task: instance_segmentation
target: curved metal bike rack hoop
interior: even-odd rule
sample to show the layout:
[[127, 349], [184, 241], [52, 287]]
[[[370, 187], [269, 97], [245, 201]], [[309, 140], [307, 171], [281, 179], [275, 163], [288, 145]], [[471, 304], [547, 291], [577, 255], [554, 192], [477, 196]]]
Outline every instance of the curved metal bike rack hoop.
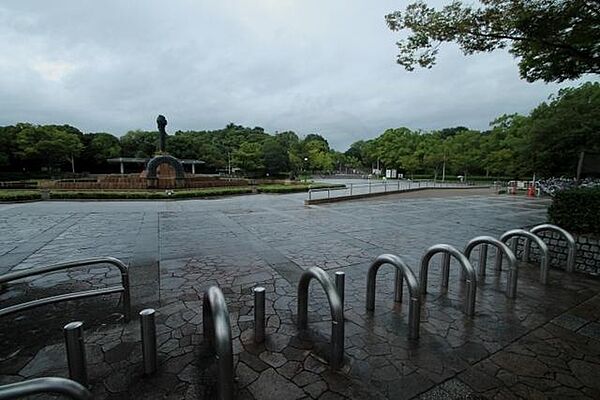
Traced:
[[[506, 244], [490, 236], [478, 236], [469, 241], [463, 252], [468, 260], [474, 248], [481, 245], [481, 249], [487, 249], [488, 244], [496, 248], [496, 256], [497, 258], [503, 255], [507, 256], [509, 267], [507, 281], [506, 296], [510, 298], [515, 298], [516, 294], [518, 275], [518, 263], [515, 255]], [[479, 268], [478, 274], [480, 278], [485, 275], [486, 265], [486, 257], [480, 257]], [[485, 254], [488, 252], [486, 251], [481, 254]]]
[[446, 267], [449, 263], [450, 256], [454, 257], [460, 264], [465, 277], [467, 288], [467, 295], [465, 301], [465, 313], [470, 317], [474, 316], [477, 284], [477, 276], [473, 267], [465, 255], [453, 246], [445, 244], [437, 244], [429, 248], [421, 259], [420, 276], [420, 288], [423, 295], [427, 292], [428, 269], [431, 260], [433, 256], [439, 253], [444, 253], [442, 277], [442, 286], [448, 282], [449, 274], [449, 268]]
[[[516, 257], [517, 251], [518, 237], [524, 237], [533, 241], [537, 244], [540, 250], [540, 282], [545, 285], [547, 283], [549, 271], [548, 254], [548, 248], [540, 237], [528, 231], [521, 229], [514, 229], [506, 232], [500, 237], [500, 241], [506, 243], [512, 239], [511, 248]], [[502, 256], [500, 253], [497, 257], [497, 263], [502, 263]]]
[[205, 340], [214, 348], [218, 364], [218, 398], [221, 400], [229, 400], [233, 399], [234, 378], [232, 340], [231, 328], [229, 315], [226, 303], [221, 289], [213, 285], [204, 293], [202, 311], [203, 309], [203, 332]]
[[13, 272], [0, 276], [0, 285], [23, 278], [76, 267], [80, 267], [98, 264], [110, 264], [115, 266], [120, 269], [122, 283], [121, 286], [112, 286], [104, 288], [82, 291], [53, 296], [18, 304], [0, 309], [0, 317], [6, 315], [44, 305], [83, 298], [123, 292], [123, 312], [126, 320], [129, 321], [130, 317], [130, 293], [128, 269], [127, 265], [120, 260], [112, 257], [97, 257], [92, 258], [67, 262]]
[[307, 328], [308, 318], [308, 291], [310, 282], [314, 277], [321, 285], [326, 293], [330, 307], [332, 318], [331, 343], [331, 352], [330, 363], [333, 370], [338, 368], [343, 364], [344, 344], [344, 318], [342, 301], [337, 289], [328, 274], [320, 268], [316, 267], [311, 267], [301, 275], [298, 286], [298, 302], [297, 306], [298, 322], [298, 328], [302, 330]]
[[402, 303], [403, 281], [406, 278], [410, 296], [409, 311], [409, 339], [418, 339], [419, 335], [420, 309], [421, 304], [419, 284], [413, 272], [408, 266], [400, 257], [389, 254], [384, 254], [377, 257], [368, 270], [367, 282], [366, 309], [369, 311], [373, 311], [375, 307], [376, 283], [376, 276], [380, 267], [385, 264], [390, 264], [394, 266], [396, 270], [395, 281], [395, 290], [394, 301], [398, 303]]
[[[550, 224], [543, 224], [533, 227], [530, 232], [537, 235], [540, 231], [552, 231], [557, 233], [561, 235], [565, 240], [567, 244], [568, 250], [568, 255], [566, 267], [566, 272], [573, 272], [575, 267], [576, 247], [576, 243], [574, 238], [569, 232], [558, 226]], [[529, 261], [529, 258], [531, 242], [529, 239], [526, 239], [523, 257], [525, 261]]]
[[92, 394], [82, 385], [70, 379], [55, 377], [43, 377], [0, 386], [0, 400], [4, 400], [15, 399], [36, 394], [49, 393], [64, 395], [76, 400], [93, 400]]

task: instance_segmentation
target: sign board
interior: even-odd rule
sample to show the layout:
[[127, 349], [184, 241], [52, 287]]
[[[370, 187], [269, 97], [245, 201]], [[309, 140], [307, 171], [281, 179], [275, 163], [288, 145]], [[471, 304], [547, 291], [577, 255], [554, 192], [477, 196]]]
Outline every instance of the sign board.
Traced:
[[386, 178], [391, 179], [396, 179], [397, 177], [397, 170], [395, 169], [386, 169]]

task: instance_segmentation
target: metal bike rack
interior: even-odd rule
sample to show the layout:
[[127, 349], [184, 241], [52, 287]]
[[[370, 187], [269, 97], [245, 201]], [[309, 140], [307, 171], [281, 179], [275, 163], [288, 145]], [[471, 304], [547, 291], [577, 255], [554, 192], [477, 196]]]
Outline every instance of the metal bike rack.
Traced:
[[470, 317], [474, 316], [477, 282], [477, 278], [475, 270], [465, 255], [454, 247], [446, 244], [437, 244], [429, 248], [421, 259], [420, 276], [420, 283], [421, 293], [424, 295], [427, 291], [428, 268], [432, 257], [438, 253], [447, 254], [443, 259], [442, 282], [442, 289], [446, 289], [449, 277], [449, 270], [450, 256], [454, 257], [460, 264], [465, 277], [467, 288], [467, 296], [465, 300], [465, 313]]
[[18, 304], [0, 309], [0, 317], [6, 315], [44, 305], [83, 298], [98, 296], [116, 293], [123, 293], [123, 312], [126, 320], [129, 321], [130, 317], [130, 295], [128, 269], [127, 265], [118, 259], [111, 257], [98, 257], [68, 262], [13, 272], [0, 276], [0, 285], [13, 281], [28, 277], [75, 267], [80, 267], [99, 264], [110, 264], [116, 266], [120, 270], [122, 282], [120, 286], [112, 286], [104, 288], [82, 291], [53, 296]]
[[375, 307], [376, 283], [376, 276], [380, 267], [385, 264], [390, 264], [395, 267], [395, 288], [394, 301], [398, 303], [402, 303], [403, 291], [403, 280], [406, 278], [410, 296], [409, 311], [409, 339], [418, 339], [419, 335], [420, 311], [421, 304], [419, 283], [413, 272], [403, 260], [397, 256], [389, 254], [384, 254], [377, 257], [368, 269], [367, 282], [366, 309], [373, 312]]
[[231, 325], [227, 306], [221, 289], [215, 286], [211, 286], [204, 294], [202, 307], [203, 313], [203, 332], [205, 340], [214, 348], [216, 355], [218, 366], [218, 398], [221, 400], [229, 400], [233, 399], [234, 378], [233, 359]]
[[[507, 281], [506, 296], [510, 298], [515, 298], [516, 294], [518, 277], [518, 263], [515, 255], [506, 244], [490, 236], [479, 236], [470, 240], [466, 246], [463, 252], [466, 258], [469, 259], [472, 252], [475, 247], [480, 246], [480, 254], [478, 270], [478, 275], [480, 279], [485, 276], [487, 260], [487, 249], [488, 245], [494, 246], [496, 250], [496, 258], [501, 257], [504, 255], [507, 257], [509, 266]], [[496, 263], [496, 268], [500, 269], [501, 264]]]
[[52, 393], [67, 396], [76, 400], [92, 400], [93, 397], [89, 390], [80, 384], [70, 379], [55, 377], [43, 377], [0, 386], [0, 400], [8, 400], [45, 393]]
[[[566, 267], [566, 272], [573, 272], [575, 267], [576, 247], [576, 243], [574, 237], [567, 231], [555, 225], [549, 224], [542, 224], [534, 227], [530, 230], [530, 232], [537, 235], [538, 232], [545, 231], [552, 231], [557, 233], [561, 235], [565, 240], [567, 244], [568, 250], [568, 255]], [[531, 242], [529, 239], [526, 239], [525, 243], [523, 259], [526, 261], [529, 261]]]
[[344, 344], [344, 319], [343, 306], [339, 292], [329, 276], [325, 271], [317, 267], [312, 267], [302, 273], [298, 286], [298, 303], [297, 307], [298, 319], [298, 328], [302, 330], [307, 328], [308, 316], [308, 290], [310, 282], [313, 278], [319, 282], [325, 291], [329, 302], [332, 318], [331, 343], [331, 358], [330, 363], [333, 370], [338, 368], [343, 364]]
[[[528, 231], [521, 229], [514, 229], [506, 232], [500, 237], [500, 241], [506, 243], [512, 239], [511, 248], [516, 257], [517, 253], [518, 237], [525, 237], [535, 242], [538, 246], [540, 250], [540, 263], [541, 267], [540, 272], [540, 282], [545, 285], [547, 283], [549, 272], [548, 248], [540, 237]], [[496, 259], [497, 265], [502, 262], [502, 256], [500, 253]]]

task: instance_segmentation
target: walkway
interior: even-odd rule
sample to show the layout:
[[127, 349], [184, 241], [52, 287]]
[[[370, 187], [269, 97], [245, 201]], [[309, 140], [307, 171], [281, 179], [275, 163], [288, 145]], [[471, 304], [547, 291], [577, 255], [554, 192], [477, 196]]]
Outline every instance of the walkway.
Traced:
[[[385, 252], [400, 255], [414, 268], [427, 247], [444, 242], [461, 248], [475, 235], [499, 236], [505, 230], [545, 222], [547, 201], [469, 192], [467, 196], [445, 192], [436, 197], [393, 196], [321, 206], [303, 207], [304, 194], [245, 196], [219, 200], [164, 202], [47, 202], [0, 206], [0, 269], [9, 270], [77, 258], [104, 255], [118, 256], [133, 264], [136, 307], [154, 306], [158, 314], [160, 372], [153, 378], [142, 377], [138, 322], [122, 323], [117, 295], [40, 308], [4, 319], [0, 331], [0, 384], [43, 375], [67, 376], [61, 326], [75, 319], [85, 320], [88, 366], [93, 391], [97, 399], [213, 398], [216, 369], [203, 344], [200, 293], [215, 283], [222, 287], [232, 318], [238, 399], [367, 399], [557, 398], [600, 398], [600, 305], [599, 280], [552, 270], [548, 287], [539, 284], [537, 266], [522, 266], [516, 301], [508, 301], [502, 292], [507, 275], [490, 273], [478, 290], [475, 319], [466, 318], [461, 310], [464, 293], [453, 264], [448, 294], [439, 293], [439, 269], [432, 265], [427, 296], [421, 318], [421, 337], [417, 343], [408, 342], [407, 308], [393, 306], [393, 268], [383, 266], [378, 277], [376, 312], [372, 316], [365, 312], [366, 269], [373, 258]], [[311, 284], [309, 333], [298, 333], [295, 326], [297, 280], [303, 270], [312, 266], [346, 273], [346, 357], [344, 369], [332, 373], [325, 363], [330, 325], [328, 305], [320, 287]], [[98, 287], [118, 280], [118, 275], [102, 267], [62, 272], [13, 286], [0, 293], [2, 305], [21, 299], [61, 292], [69, 288]], [[258, 284], [267, 288], [267, 342], [259, 347], [252, 342], [252, 288]]]

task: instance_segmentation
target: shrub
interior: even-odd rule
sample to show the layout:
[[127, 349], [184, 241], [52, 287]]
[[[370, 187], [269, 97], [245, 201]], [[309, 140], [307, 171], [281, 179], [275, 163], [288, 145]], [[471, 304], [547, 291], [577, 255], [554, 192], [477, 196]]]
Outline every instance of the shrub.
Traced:
[[41, 195], [39, 191], [29, 191], [7, 190], [2, 190], [0, 193], [0, 202], [9, 201], [9, 202], [16, 201], [38, 200], [41, 199]]
[[585, 233], [600, 234], [600, 186], [593, 188], [576, 188], [558, 192], [553, 199], [553, 202], [548, 211], [550, 221], [555, 224], [571, 232], [585, 234]]
[[212, 188], [193, 190], [184, 190], [180, 191], [174, 190], [170, 196], [164, 191], [52, 191], [50, 198], [53, 199], [95, 199], [99, 200], [106, 199], [126, 199], [130, 200], [141, 199], [158, 199], [181, 198], [192, 198], [218, 196], [236, 194], [251, 193], [252, 189], [245, 187], [222, 187], [220, 188]]
[[314, 183], [312, 184], [282, 184], [260, 185], [258, 187], [258, 191], [262, 193], [285, 193], [306, 192], [310, 189], [324, 188], [329, 187], [331, 188], [336, 187], [342, 187], [346, 185], [340, 184], [334, 184]]

